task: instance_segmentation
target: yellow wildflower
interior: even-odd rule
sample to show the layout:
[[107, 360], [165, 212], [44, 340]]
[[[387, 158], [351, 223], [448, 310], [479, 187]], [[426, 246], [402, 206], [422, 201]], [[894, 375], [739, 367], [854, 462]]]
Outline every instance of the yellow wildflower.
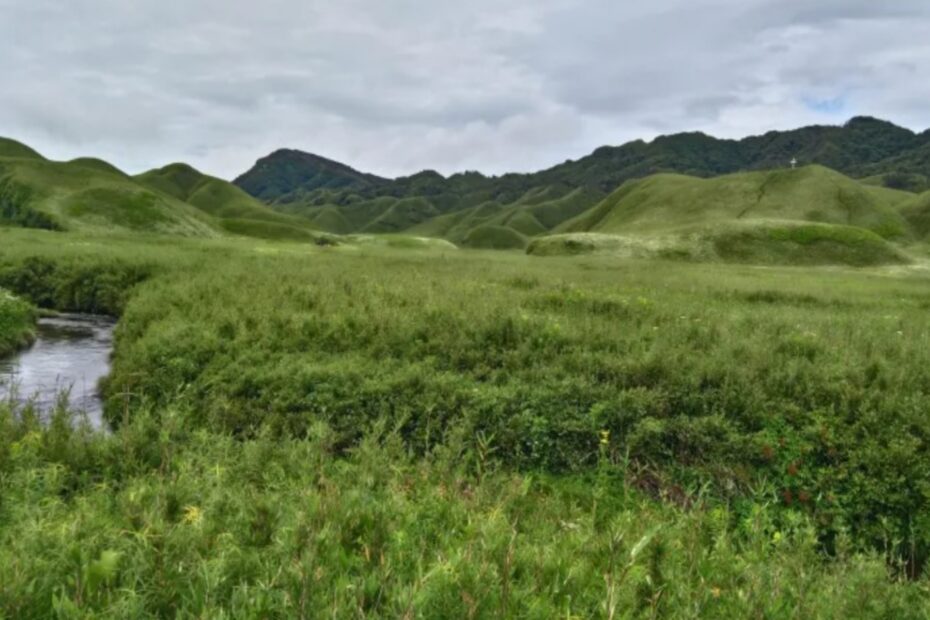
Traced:
[[183, 522], [190, 525], [198, 525], [202, 520], [203, 515], [202, 510], [198, 507], [193, 505], [185, 507], [184, 512]]

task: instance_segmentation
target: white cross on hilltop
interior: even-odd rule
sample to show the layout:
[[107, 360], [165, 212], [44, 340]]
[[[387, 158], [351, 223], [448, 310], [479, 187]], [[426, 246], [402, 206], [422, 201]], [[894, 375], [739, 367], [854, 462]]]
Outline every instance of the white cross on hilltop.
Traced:
[[790, 163], [793, 170], [794, 169], [797, 167], [798, 162], [797, 158], [793, 158]]

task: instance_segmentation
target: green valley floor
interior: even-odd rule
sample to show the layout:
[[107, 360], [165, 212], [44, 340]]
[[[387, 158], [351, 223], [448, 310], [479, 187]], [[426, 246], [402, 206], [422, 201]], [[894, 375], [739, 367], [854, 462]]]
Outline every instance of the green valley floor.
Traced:
[[32, 413], [0, 405], [0, 618], [873, 618], [930, 617], [927, 562], [930, 557], [930, 312], [930, 272], [920, 263], [867, 268], [773, 267], [457, 250], [445, 243], [360, 239], [334, 247], [240, 239], [127, 236], [0, 229], [0, 350], [28, 343], [37, 308], [109, 314], [119, 317], [112, 373], [103, 386], [112, 433], [94, 434], [61, 409], [44, 425]]

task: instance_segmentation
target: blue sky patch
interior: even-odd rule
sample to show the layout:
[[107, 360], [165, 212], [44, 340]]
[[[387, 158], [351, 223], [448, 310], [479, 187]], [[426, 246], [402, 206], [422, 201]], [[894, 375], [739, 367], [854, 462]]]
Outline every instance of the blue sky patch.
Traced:
[[838, 97], [825, 99], [810, 97], [803, 97], [803, 102], [807, 108], [818, 113], [834, 115], [845, 112], [847, 105], [847, 100], [845, 96], [836, 96]]

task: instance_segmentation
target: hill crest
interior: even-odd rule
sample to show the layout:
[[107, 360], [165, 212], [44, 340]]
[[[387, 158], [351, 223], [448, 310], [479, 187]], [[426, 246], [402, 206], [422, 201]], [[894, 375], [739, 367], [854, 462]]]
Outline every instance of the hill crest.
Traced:
[[388, 180], [377, 176], [360, 172], [349, 166], [314, 154], [292, 149], [279, 149], [257, 161], [253, 167], [232, 182], [256, 198], [271, 201], [285, 195], [322, 189], [360, 189], [382, 184]]

